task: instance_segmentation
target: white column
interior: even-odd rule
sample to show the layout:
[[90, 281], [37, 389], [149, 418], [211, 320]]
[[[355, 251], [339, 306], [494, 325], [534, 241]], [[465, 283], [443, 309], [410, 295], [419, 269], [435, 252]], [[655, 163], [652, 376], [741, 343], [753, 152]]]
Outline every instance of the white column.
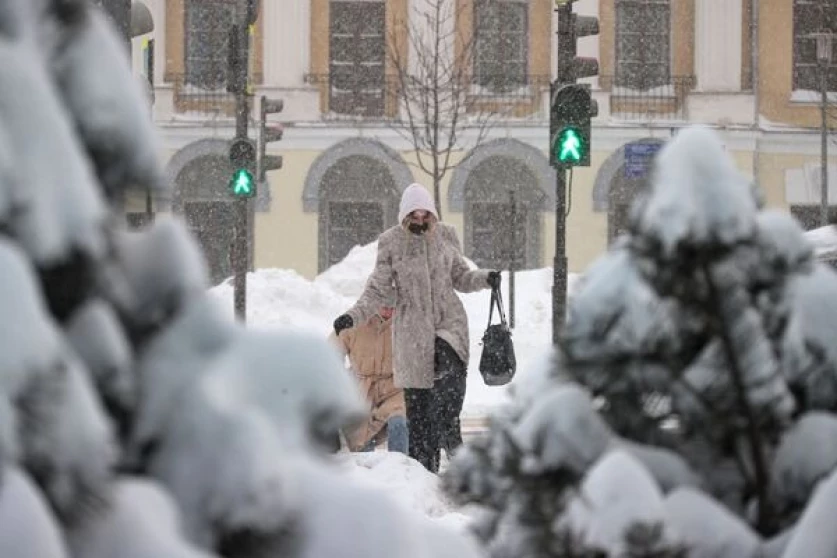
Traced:
[[264, 85], [271, 87], [297, 87], [303, 85], [303, 77], [310, 69], [310, 0], [263, 0], [262, 4], [264, 12], [263, 41], [263, 51]]
[[698, 91], [741, 91], [742, 40], [742, 19], [743, 15], [742, 0], [696, 0], [695, 27], [695, 67]]

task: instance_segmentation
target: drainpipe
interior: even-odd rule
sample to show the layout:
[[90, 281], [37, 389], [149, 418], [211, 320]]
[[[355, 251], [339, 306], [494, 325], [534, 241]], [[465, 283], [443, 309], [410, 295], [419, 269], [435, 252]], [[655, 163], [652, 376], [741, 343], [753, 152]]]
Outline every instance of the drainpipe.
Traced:
[[759, 75], [759, 0], [751, 0], [751, 19], [750, 23], [751, 39], [751, 76], [753, 95], [754, 109], [752, 129], [754, 133], [753, 176], [755, 184], [759, 185], [760, 139], [760, 98]]

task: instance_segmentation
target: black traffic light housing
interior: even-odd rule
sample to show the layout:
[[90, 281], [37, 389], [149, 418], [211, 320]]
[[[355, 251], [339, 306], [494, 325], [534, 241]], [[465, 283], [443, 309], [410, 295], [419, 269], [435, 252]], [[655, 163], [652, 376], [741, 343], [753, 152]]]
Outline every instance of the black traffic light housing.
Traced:
[[562, 83], [571, 83], [579, 79], [598, 75], [599, 71], [598, 59], [591, 57], [577, 57], [577, 43], [579, 38], [598, 35], [599, 31], [599, 25], [598, 18], [591, 16], [582, 16], [571, 12], [572, 4], [570, 3], [556, 10], [559, 15], [557, 37], [558, 67], [557, 80]]
[[244, 94], [247, 90], [247, 76], [248, 72], [247, 61], [248, 50], [247, 45], [247, 27], [234, 23], [229, 26], [228, 33], [227, 64], [227, 92], [234, 94]]
[[248, 85], [248, 70], [249, 42], [250, 38], [249, 31], [250, 26], [254, 25], [258, 17], [259, 0], [246, 0], [244, 7], [243, 18], [240, 11], [239, 16], [230, 25], [228, 30], [227, 53], [227, 92], [234, 94], [242, 94], [247, 93]]
[[590, 166], [591, 128], [591, 118], [596, 116], [598, 107], [596, 102], [592, 97], [591, 87], [587, 84], [567, 84], [563, 85], [553, 82], [551, 86], [550, 143], [550, 163], [557, 168], [576, 166]]
[[591, 134], [591, 119], [598, 115], [598, 104], [592, 97], [590, 85], [576, 83], [577, 79], [596, 76], [599, 72], [599, 66], [596, 58], [577, 56], [579, 38], [597, 35], [599, 31], [599, 23], [596, 17], [579, 15], [572, 12], [573, 0], [567, 0], [555, 9], [558, 16], [557, 43], [557, 76], [550, 89], [551, 96], [550, 117], [550, 161], [553, 166], [560, 168], [575, 166], [590, 166]]
[[230, 142], [229, 153], [230, 162], [233, 168], [233, 172], [229, 184], [230, 194], [236, 197], [252, 197], [256, 196], [257, 186], [255, 179], [256, 147], [250, 138], [235, 138]]
[[281, 155], [268, 155], [266, 152], [267, 144], [282, 140], [284, 129], [281, 124], [268, 125], [267, 120], [268, 115], [282, 112], [284, 107], [284, 103], [282, 99], [271, 99], [265, 96], [261, 96], [260, 103], [260, 126], [258, 147], [257, 170], [258, 168], [257, 177], [259, 184], [266, 182], [266, 173], [270, 171], [282, 169], [283, 159]]

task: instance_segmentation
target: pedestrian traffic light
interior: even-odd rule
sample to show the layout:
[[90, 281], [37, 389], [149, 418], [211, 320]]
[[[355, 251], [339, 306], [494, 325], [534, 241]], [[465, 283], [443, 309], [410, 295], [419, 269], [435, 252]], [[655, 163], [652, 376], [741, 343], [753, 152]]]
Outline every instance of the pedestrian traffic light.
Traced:
[[255, 147], [252, 141], [247, 138], [236, 138], [231, 142], [229, 156], [233, 169], [233, 173], [229, 183], [229, 191], [234, 197], [241, 198], [248, 198], [256, 195], [257, 187], [254, 177], [255, 155]]
[[282, 99], [270, 99], [263, 95], [260, 100], [260, 129], [258, 147], [257, 170], [257, 177], [259, 185], [266, 183], [266, 173], [270, 171], [282, 169], [283, 159], [281, 155], [268, 155], [266, 152], [268, 143], [279, 141], [283, 138], [284, 129], [282, 124], [268, 125], [267, 120], [267, 115], [282, 112], [284, 107], [284, 103]]
[[562, 85], [553, 82], [551, 86], [550, 143], [550, 162], [554, 167], [590, 166], [591, 124], [591, 118], [597, 114], [597, 105], [592, 98], [590, 85], [584, 84], [574, 84]]

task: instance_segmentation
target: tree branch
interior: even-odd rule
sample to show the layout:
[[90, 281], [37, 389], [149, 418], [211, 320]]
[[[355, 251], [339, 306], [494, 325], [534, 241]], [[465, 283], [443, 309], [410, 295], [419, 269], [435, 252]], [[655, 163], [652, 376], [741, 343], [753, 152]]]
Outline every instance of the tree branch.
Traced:
[[756, 480], [756, 490], [759, 501], [758, 526], [761, 534], [769, 534], [774, 530], [775, 520], [769, 495], [769, 488], [770, 478], [766, 458], [763, 438], [758, 425], [756, 414], [748, 398], [742, 365], [739, 361], [735, 346], [730, 334], [730, 325], [727, 320], [719, 293], [712, 274], [708, 264], [703, 263], [702, 270], [706, 283], [711, 307], [715, 310], [715, 314], [721, 322], [718, 333], [726, 355], [739, 407], [745, 418]]

